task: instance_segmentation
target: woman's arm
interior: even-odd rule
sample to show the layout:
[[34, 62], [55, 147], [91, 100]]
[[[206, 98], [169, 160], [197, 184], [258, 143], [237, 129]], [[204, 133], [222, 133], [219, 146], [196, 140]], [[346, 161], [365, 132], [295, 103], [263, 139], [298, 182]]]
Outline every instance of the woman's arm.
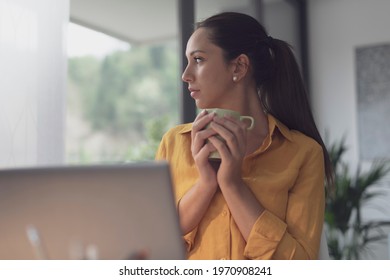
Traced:
[[305, 151], [302, 155], [302, 161], [294, 185], [289, 188], [288, 195], [285, 207], [285, 218], [279, 217], [270, 211], [266, 209], [260, 216], [253, 227], [248, 239], [244, 254], [247, 258], [256, 259], [317, 259], [318, 255], [321, 233], [324, 221], [325, 194], [324, 183], [324, 165], [323, 154], [321, 146], [317, 144], [312, 146], [310, 143], [305, 143]]
[[199, 180], [182, 198], [179, 202], [178, 206], [178, 210], [181, 228], [184, 235], [188, 233], [194, 229], [198, 225], [200, 221], [203, 217], [217, 189], [216, 187], [205, 185], [200, 184]]
[[233, 218], [235, 221], [242, 235], [247, 242], [251, 231], [258, 218], [264, 210], [264, 208], [254, 195], [247, 185], [242, 181], [239, 183], [234, 183], [221, 185], [220, 188], [227, 203]]

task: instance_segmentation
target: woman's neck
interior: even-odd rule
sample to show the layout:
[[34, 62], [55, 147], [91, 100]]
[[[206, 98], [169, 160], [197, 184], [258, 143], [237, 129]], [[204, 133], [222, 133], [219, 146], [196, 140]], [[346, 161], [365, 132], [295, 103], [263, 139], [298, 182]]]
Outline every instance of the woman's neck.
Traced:
[[249, 89], [245, 89], [247, 90], [242, 94], [241, 103], [236, 104], [239, 105], [238, 109], [242, 115], [246, 115], [254, 117], [255, 123], [254, 128], [251, 130], [253, 134], [262, 135], [268, 135], [268, 119], [267, 115], [264, 111], [260, 98], [257, 91], [253, 86]]

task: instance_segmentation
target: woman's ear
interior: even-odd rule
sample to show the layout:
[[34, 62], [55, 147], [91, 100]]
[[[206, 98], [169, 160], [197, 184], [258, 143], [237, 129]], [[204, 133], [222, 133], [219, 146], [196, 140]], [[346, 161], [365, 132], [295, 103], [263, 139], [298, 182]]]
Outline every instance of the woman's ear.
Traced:
[[245, 77], [248, 72], [249, 68], [249, 60], [248, 56], [244, 54], [240, 54], [239, 56], [232, 61], [233, 69], [233, 81], [236, 82], [240, 80]]

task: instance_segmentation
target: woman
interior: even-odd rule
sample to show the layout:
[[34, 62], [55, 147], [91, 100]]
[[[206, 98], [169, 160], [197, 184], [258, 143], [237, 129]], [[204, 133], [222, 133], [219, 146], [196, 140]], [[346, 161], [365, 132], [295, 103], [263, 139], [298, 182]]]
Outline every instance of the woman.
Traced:
[[[332, 173], [328, 154], [314, 122], [298, 66], [288, 44], [283, 41], [267, 36], [266, 31], [255, 19], [247, 15], [229, 12], [216, 15], [198, 23], [187, 44], [186, 53], [188, 64], [182, 76], [183, 81], [187, 83], [192, 97], [199, 109], [216, 108], [230, 109], [254, 118], [255, 124], [252, 130], [246, 130], [246, 124], [229, 117], [218, 117], [203, 110], [191, 124], [180, 125], [166, 132], [155, 158], [169, 160], [173, 176], [179, 216], [189, 259], [317, 259], [324, 216], [324, 178], [332, 179]], [[208, 160], [208, 154], [217, 150], [221, 158], [219, 164]], [[218, 140], [217, 135], [226, 141]]]

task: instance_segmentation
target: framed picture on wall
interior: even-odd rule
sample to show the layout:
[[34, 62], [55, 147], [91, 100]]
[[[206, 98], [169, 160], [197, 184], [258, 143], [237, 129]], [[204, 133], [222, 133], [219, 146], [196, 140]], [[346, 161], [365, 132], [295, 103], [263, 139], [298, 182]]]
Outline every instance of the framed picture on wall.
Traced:
[[390, 43], [359, 47], [355, 49], [357, 88], [357, 104], [358, 126], [359, 156], [363, 160], [372, 160], [380, 158], [390, 158], [390, 123], [389, 119], [390, 113]]

